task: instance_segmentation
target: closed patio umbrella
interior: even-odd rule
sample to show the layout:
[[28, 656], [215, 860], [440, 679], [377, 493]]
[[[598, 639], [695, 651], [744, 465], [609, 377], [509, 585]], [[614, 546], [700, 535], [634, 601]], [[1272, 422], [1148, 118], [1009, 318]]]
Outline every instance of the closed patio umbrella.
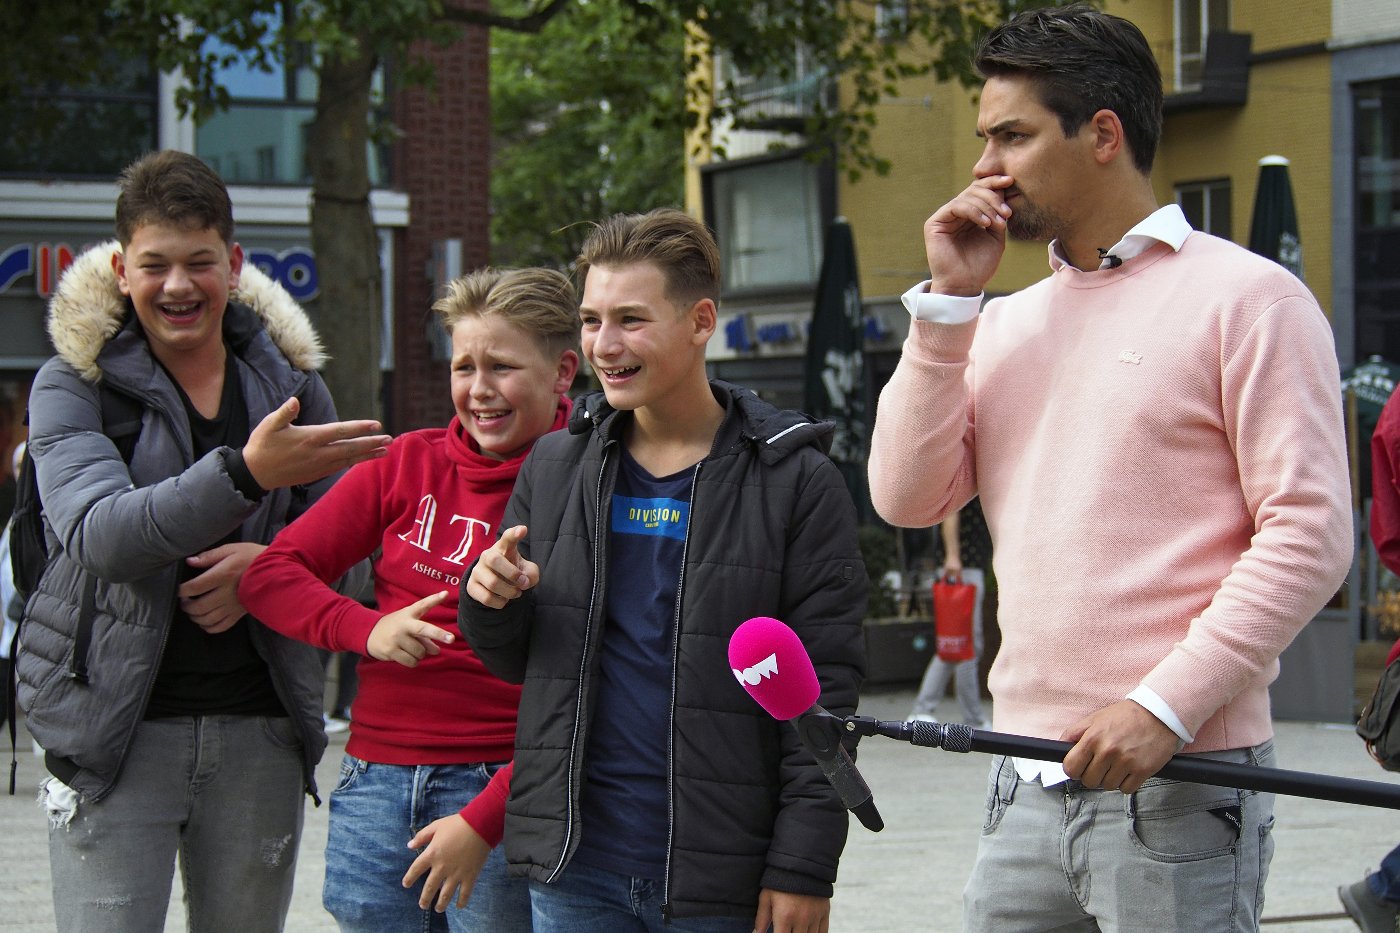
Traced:
[[1248, 247], [1251, 251], [1276, 261], [1301, 279], [1303, 275], [1301, 247], [1296, 209], [1289, 176], [1289, 159], [1279, 155], [1269, 155], [1259, 160], [1260, 171], [1250, 231]]
[[864, 363], [864, 321], [853, 236], [847, 220], [837, 216], [828, 229], [809, 331], [805, 370], [804, 409], [814, 418], [835, 421], [836, 429], [830, 455], [845, 476], [862, 521], [869, 511], [865, 474], [867, 432]]

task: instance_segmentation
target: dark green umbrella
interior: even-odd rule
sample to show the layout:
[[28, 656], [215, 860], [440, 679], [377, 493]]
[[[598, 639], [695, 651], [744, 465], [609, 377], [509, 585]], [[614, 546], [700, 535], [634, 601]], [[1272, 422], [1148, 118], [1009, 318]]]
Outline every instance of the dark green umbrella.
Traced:
[[804, 409], [814, 418], [835, 421], [836, 429], [830, 455], [845, 476], [862, 521], [870, 512], [865, 480], [867, 437], [864, 360], [864, 318], [853, 238], [849, 223], [839, 216], [829, 225], [808, 335], [804, 380]]
[[1269, 155], [1259, 161], [1260, 171], [1248, 244], [1250, 250], [1278, 262], [1299, 278], [1303, 278], [1301, 245], [1296, 210], [1288, 172], [1289, 159], [1278, 155]]
[[1400, 366], [1374, 354], [1364, 362], [1343, 370], [1341, 384], [1344, 395], [1349, 392], [1355, 394], [1358, 425], [1363, 432], [1362, 439], [1368, 441], [1376, 425], [1384, 406], [1400, 380]]
[[1341, 387], [1346, 415], [1349, 453], [1352, 464], [1353, 495], [1358, 509], [1361, 500], [1371, 496], [1371, 466], [1370, 441], [1384, 406], [1400, 380], [1400, 366], [1374, 354], [1363, 362], [1342, 371]]

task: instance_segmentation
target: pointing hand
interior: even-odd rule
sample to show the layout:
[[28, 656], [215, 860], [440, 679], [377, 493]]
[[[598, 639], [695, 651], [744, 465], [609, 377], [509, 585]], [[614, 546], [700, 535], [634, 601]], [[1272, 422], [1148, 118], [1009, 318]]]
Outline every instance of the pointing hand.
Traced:
[[382, 660], [391, 660], [410, 668], [415, 667], [426, 655], [438, 655], [441, 651], [440, 643], [452, 643], [456, 637], [451, 633], [422, 619], [426, 613], [443, 602], [450, 594], [444, 589], [399, 610], [384, 615], [376, 624], [369, 635], [365, 650], [370, 657]]
[[539, 582], [540, 574], [538, 565], [523, 557], [519, 551], [519, 544], [527, 534], [527, 526], [520, 525], [506, 530], [491, 548], [483, 553], [473, 568], [466, 586], [467, 595], [489, 608], [501, 608]]

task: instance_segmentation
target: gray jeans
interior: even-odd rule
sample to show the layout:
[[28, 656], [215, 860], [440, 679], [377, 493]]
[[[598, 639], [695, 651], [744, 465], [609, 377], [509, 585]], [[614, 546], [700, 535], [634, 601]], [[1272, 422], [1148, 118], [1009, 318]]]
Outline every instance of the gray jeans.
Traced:
[[[1075, 781], [1049, 787], [1019, 779], [1009, 758], [993, 758], [984, 827], [973, 872], [964, 892], [964, 930], [984, 933], [1030, 933], [1034, 931], [1192, 933], [1258, 930], [1265, 882], [1273, 851], [1273, 794], [1152, 778], [1136, 794], [1087, 789]], [[1273, 741], [1254, 747], [1192, 756], [1271, 767], [1274, 763]]]
[[182, 872], [189, 933], [278, 933], [289, 909], [303, 814], [303, 780], [300, 743], [290, 718], [203, 716], [146, 721], [139, 724], [115, 788], [98, 803], [84, 801], [54, 777], [44, 783], [40, 799], [50, 818], [50, 858], [57, 929], [70, 933], [147, 933], [164, 929], [177, 853]]

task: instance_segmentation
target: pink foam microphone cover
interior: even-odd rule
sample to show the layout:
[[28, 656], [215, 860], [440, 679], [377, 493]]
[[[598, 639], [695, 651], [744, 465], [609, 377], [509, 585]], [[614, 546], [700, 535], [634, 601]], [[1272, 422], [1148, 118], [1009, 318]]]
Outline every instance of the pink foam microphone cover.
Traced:
[[740, 684], [770, 715], [780, 720], [795, 719], [816, 703], [820, 695], [820, 686], [810, 659], [798, 635], [782, 621], [768, 617], [754, 617], [741, 624], [731, 636], [728, 653], [731, 669]]

